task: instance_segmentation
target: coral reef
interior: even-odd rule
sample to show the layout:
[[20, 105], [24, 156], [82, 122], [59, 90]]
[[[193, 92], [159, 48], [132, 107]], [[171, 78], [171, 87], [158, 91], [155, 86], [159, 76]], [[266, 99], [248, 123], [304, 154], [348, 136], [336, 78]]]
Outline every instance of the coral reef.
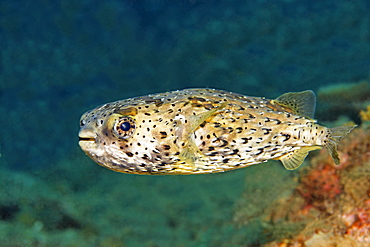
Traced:
[[[275, 201], [259, 216], [264, 220], [265, 228], [275, 240], [265, 244], [266, 247], [279, 246], [363, 246], [370, 246], [370, 240], [370, 128], [356, 128], [342, 143], [339, 150], [341, 161], [340, 166], [335, 166], [327, 152], [323, 150], [310, 160], [310, 164], [300, 171], [297, 187], [290, 194]], [[243, 219], [235, 218], [240, 223]]]

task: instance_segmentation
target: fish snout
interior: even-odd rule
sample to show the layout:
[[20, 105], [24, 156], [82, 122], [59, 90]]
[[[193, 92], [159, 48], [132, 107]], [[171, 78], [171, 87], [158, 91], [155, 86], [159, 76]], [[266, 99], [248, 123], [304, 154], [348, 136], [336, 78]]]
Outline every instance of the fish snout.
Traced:
[[82, 127], [79, 131], [78, 135], [79, 137], [79, 143], [81, 147], [81, 143], [88, 142], [96, 142], [96, 136], [95, 132], [91, 129], [90, 128], [86, 128]]

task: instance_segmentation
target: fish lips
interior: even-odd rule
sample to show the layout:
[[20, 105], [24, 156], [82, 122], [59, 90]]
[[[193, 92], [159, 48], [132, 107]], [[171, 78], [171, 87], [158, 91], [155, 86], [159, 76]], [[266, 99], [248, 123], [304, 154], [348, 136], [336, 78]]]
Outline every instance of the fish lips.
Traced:
[[79, 138], [79, 145], [85, 152], [89, 150], [89, 149], [96, 148], [97, 144], [97, 136], [93, 130], [86, 128], [81, 128], [78, 134]]

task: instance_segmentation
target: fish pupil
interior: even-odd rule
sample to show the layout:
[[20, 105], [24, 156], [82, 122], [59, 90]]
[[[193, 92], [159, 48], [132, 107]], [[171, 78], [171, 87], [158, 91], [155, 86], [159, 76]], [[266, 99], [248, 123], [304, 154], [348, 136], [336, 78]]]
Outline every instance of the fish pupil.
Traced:
[[120, 128], [122, 131], [126, 131], [130, 130], [131, 126], [132, 125], [128, 122], [127, 121], [123, 122], [120, 126]]

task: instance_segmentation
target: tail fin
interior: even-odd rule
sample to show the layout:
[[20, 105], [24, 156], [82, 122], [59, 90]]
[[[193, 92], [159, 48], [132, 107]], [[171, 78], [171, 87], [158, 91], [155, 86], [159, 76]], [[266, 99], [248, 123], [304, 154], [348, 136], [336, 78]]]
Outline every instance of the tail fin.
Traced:
[[349, 126], [341, 126], [327, 129], [327, 137], [325, 141], [324, 140], [324, 144], [332, 158], [333, 158], [335, 164], [338, 165], [340, 164], [340, 160], [338, 156], [337, 149], [337, 147], [339, 143], [352, 129], [356, 127], [356, 125], [353, 125]]

